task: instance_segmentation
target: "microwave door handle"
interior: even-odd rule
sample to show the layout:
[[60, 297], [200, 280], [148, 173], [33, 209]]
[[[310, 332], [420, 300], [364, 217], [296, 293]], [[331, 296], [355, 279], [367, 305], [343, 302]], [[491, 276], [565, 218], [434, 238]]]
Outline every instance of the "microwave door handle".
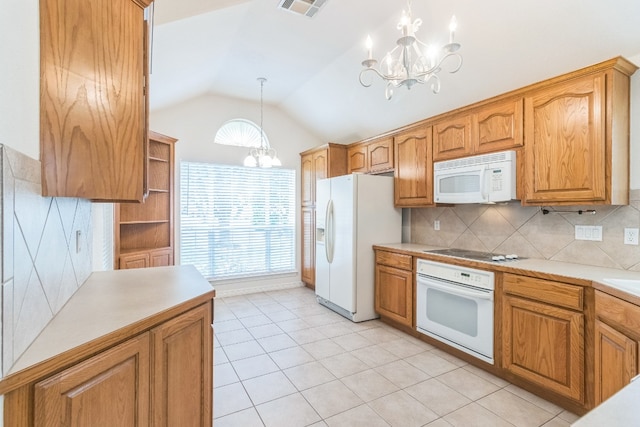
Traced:
[[489, 202], [489, 195], [487, 178], [487, 174], [488, 166], [485, 165], [482, 169], [481, 172], [481, 179], [480, 177], [481, 185], [481, 196], [483, 200], [483, 202]]
[[493, 301], [493, 292], [488, 292], [476, 291], [465, 289], [461, 289], [461, 287], [448, 285], [444, 285], [433, 281], [424, 281], [418, 280], [418, 283], [424, 284], [429, 287], [443, 291], [451, 294], [468, 297], [476, 299], [480, 299]]

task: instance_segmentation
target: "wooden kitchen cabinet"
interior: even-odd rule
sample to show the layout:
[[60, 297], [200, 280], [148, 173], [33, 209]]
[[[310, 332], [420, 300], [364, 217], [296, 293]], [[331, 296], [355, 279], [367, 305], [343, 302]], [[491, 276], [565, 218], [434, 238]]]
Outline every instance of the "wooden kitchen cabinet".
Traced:
[[596, 312], [595, 331], [595, 405], [601, 403], [628, 384], [632, 378], [639, 373], [640, 363], [638, 348], [640, 341], [640, 307], [600, 291], [596, 291], [595, 302]]
[[55, 316], [17, 363], [0, 382], [0, 394], [4, 394], [4, 425], [15, 427], [55, 427], [82, 426], [101, 427], [124, 426], [191, 426], [208, 427], [212, 426], [213, 356], [213, 308], [215, 291], [193, 266], [173, 266], [157, 269], [95, 272]]
[[149, 154], [148, 158], [149, 166], [149, 195], [142, 204], [116, 204], [114, 208], [114, 235], [115, 257], [114, 262], [117, 269], [155, 267], [159, 266], [174, 265], [174, 187], [175, 145], [177, 139], [154, 132], [149, 132]]
[[315, 207], [316, 198], [315, 189], [317, 180], [347, 174], [347, 147], [343, 145], [330, 143], [301, 153], [301, 253], [301, 279], [310, 289], [315, 289]]
[[386, 137], [378, 138], [370, 141], [353, 144], [348, 147], [347, 158], [348, 163], [347, 170], [348, 174], [355, 172], [377, 174], [392, 171], [394, 167], [393, 156], [394, 158], [393, 139], [392, 135]]
[[35, 419], [34, 426], [86, 426], [99, 427], [122, 426], [149, 426], [150, 391], [149, 386], [149, 365], [150, 357], [149, 334], [145, 333], [36, 384], [35, 389], [34, 407]]
[[394, 136], [394, 203], [396, 207], [425, 207], [433, 205], [433, 180], [432, 127], [422, 125], [402, 131]]
[[210, 304], [201, 306], [166, 322], [151, 331], [152, 364], [151, 369], [151, 411], [153, 425], [158, 427], [187, 426], [210, 426], [212, 422], [213, 370], [212, 310]]
[[147, 24], [144, 19], [144, 8], [150, 4], [151, 0], [40, 0], [40, 112], [40, 147], [42, 170], [42, 196], [86, 198], [101, 201], [142, 202], [144, 194], [147, 133], [147, 119], [146, 102], [147, 91], [146, 38]]
[[375, 311], [382, 316], [408, 327], [414, 327], [414, 286], [412, 266], [412, 256], [377, 250], [376, 254], [375, 277]]
[[504, 274], [503, 279], [504, 294], [502, 300], [502, 367], [516, 376], [570, 399], [580, 404], [584, 404], [585, 356], [585, 332], [584, 291], [583, 287], [559, 282], [511, 274]]
[[496, 101], [463, 113], [455, 113], [433, 124], [433, 153], [434, 161], [441, 161], [473, 155], [519, 148], [523, 146], [523, 104], [522, 97]]
[[597, 65], [596, 69], [586, 75], [583, 70], [579, 76], [564, 76], [525, 94], [524, 101], [525, 125], [524, 130], [525, 168], [525, 192], [523, 205], [600, 204], [628, 204], [629, 108], [629, 77], [637, 68], [621, 58]]

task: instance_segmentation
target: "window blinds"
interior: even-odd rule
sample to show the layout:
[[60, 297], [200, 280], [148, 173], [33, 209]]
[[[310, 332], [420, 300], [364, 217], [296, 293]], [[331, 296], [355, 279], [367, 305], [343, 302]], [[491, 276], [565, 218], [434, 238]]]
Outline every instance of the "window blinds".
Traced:
[[286, 169], [266, 169], [181, 161], [180, 168], [180, 249], [181, 264], [193, 264], [207, 279], [223, 279], [290, 272], [295, 270], [295, 171]]

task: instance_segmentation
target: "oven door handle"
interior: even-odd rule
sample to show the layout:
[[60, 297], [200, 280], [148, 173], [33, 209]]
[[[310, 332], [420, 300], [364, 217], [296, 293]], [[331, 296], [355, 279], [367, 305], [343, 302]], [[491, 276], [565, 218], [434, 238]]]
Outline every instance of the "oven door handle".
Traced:
[[489, 291], [476, 291], [465, 289], [463, 289], [460, 287], [448, 285], [444, 285], [437, 282], [431, 281], [427, 281], [418, 279], [418, 285], [422, 285], [443, 291], [456, 295], [469, 297], [472, 298], [493, 301], [493, 292]]

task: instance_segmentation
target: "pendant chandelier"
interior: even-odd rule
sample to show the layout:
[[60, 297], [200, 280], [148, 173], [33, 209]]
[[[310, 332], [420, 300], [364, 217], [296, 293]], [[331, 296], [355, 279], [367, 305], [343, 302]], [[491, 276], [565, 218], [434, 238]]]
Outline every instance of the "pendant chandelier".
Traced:
[[424, 84], [430, 82], [432, 91], [437, 94], [440, 90], [440, 79], [438, 74], [444, 61], [451, 57], [457, 61], [455, 68], [450, 72], [455, 73], [462, 67], [462, 56], [456, 52], [462, 46], [454, 41], [455, 32], [457, 25], [455, 16], [452, 17], [449, 27], [449, 42], [439, 49], [435, 46], [429, 46], [418, 39], [415, 34], [422, 23], [420, 17], [413, 21], [411, 7], [411, 0], [408, 0], [407, 11], [403, 11], [403, 16], [396, 28], [401, 31], [402, 36], [397, 40], [396, 46], [383, 57], [380, 64], [377, 68], [378, 61], [373, 57], [373, 43], [371, 37], [367, 37], [366, 45], [368, 56], [362, 63], [365, 68], [360, 72], [359, 81], [365, 87], [370, 87], [372, 83], [363, 81], [363, 75], [372, 73], [377, 75], [387, 82], [385, 93], [387, 100], [391, 99], [394, 93], [394, 89], [401, 86], [406, 86], [409, 90], [415, 83]]
[[281, 166], [281, 162], [277, 156], [276, 150], [270, 147], [264, 136], [263, 125], [263, 87], [267, 79], [263, 77], [257, 79], [260, 83], [261, 87], [260, 106], [260, 146], [252, 148], [247, 156], [244, 160], [244, 166], [249, 167], [259, 167], [264, 168], [277, 167]]

